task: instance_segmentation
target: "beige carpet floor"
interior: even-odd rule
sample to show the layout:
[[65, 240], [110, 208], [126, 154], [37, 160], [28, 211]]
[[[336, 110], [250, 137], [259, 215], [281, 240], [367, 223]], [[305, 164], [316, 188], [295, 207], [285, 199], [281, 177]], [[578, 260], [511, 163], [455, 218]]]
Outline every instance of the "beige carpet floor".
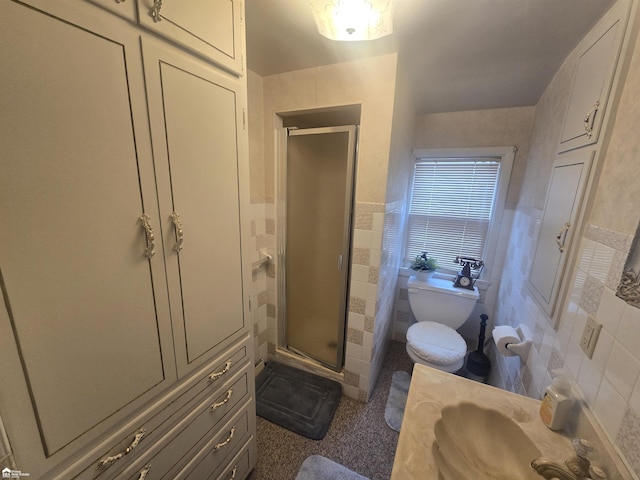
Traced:
[[322, 455], [372, 480], [389, 480], [399, 434], [387, 426], [384, 419], [384, 412], [393, 372], [399, 370], [411, 372], [413, 364], [405, 352], [405, 343], [391, 342], [371, 400], [366, 405], [343, 395], [327, 435], [321, 441], [311, 440], [257, 417], [257, 465], [248, 480], [294, 480], [300, 466], [309, 455]]

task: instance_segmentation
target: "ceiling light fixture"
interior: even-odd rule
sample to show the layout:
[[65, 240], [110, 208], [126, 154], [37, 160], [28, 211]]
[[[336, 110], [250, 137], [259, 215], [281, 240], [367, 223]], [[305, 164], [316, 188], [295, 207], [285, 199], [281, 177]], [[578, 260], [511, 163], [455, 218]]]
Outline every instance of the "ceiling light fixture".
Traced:
[[345, 41], [352, 41], [373, 40], [393, 33], [393, 24], [392, 20], [393, 14], [394, 0], [307, 0], [312, 10], [318, 31], [322, 35], [332, 40]]

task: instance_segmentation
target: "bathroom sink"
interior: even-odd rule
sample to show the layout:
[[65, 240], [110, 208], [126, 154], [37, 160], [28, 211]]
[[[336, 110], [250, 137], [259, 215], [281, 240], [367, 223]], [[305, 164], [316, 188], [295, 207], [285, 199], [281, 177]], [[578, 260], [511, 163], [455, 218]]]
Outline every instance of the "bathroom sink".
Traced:
[[496, 410], [465, 402], [448, 406], [442, 409], [441, 416], [436, 422], [434, 428], [435, 437], [432, 448], [432, 454], [438, 469], [440, 480], [475, 480], [480, 478], [488, 480], [526, 479], [537, 480], [541, 479], [530, 466], [531, 460], [540, 456], [540, 451], [515, 420]]

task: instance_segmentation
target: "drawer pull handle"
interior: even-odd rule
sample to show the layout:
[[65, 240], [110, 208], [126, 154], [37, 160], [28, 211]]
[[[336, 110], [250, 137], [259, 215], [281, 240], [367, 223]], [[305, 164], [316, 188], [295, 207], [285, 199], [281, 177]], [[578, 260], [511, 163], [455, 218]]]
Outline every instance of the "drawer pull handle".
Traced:
[[239, 466], [235, 465], [232, 471], [231, 476], [227, 479], [230, 480], [234, 480], [236, 477], [238, 467]]
[[155, 236], [150, 221], [151, 220], [149, 216], [144, 213], [139, 219], [144, 229], [146, 236], [146, 243], [147, 245], [144, 252], [144, 256], [150, 260], [155, 254]]
[[98, 470], [102, 470], [105, 469], [118, 460], [132, 451], [140, 442], [146, 433], [146, 429], [142, 428], [136, 433], [134, 438], [131, 444], [124, 450], [116, 455], [106, 457], [98, 463]]
[[173, 249], [177, 254], [181, 251], [183, 247], [184, 235], [182, 223], [179, 215], [177, 212], [173, 212], [170, 216], [170, 218], [174, 226], [176, 234], [176, 243], [173, 247]]
[[566, 222], [563, 226], [559, 233], [556, 236], [556, 242], [561, 253], [564, 252], [566, 239], [568, 231], [571, 225], [570, 222]]
[[214, 381], [221, 377], [223, 375], [228, 372], [232, 364], [231, 359], [226, 362], [224, 369], [219, 372], [211, 373], [209, 376], [209, 381]]
[[233, 426], [227, 439], [223, 442], [216, 444], [214, 448], [214, 451], [216, 451], [230, 443], [233, 438], [236, 428], [236, 426]]
[[589, 140], [592, 136], [593, 132], [593, 127], [596, 114], [600, 105], [600, 101], [596, 101], [591, 110], [589, 111], [584, 119], [584, 128], [586, 132], [586, 136]]
[[150, 464], [141, 470], [141, 471], [139, 475], [138, 480], [144, 480], [146, 477], [151, 467], [151, 465]]
[[215, 410], [221, 407], [227, 403], [231, 398], [233, 391], [233, 389], [229, 389], [226, 394], [226, 398], [223, 401], [215, 403], [211, 405], [211, 411]]
[[163, 0], [154, 0], [154, 4], [151, 8], [149, 12], [150, 15], [156, 23], [161, 21], [163, 18], [160, 14], [160, 13], [162, 6]]

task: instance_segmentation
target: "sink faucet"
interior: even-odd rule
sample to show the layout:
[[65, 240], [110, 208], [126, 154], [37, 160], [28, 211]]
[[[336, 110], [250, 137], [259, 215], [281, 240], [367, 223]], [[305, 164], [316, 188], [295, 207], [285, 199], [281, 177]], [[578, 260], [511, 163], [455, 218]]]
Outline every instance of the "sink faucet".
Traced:
[[606, 480], [607, 476], [601, 468], [591, 464], [586, 455], [593, 450], [593, 446], [587, 440], [579, 439], [575, 439], [571, 442], [576, 454], [565, 461], [564, 465], [554, 462], [543, 457], [539, 457], [531, 461], [531, 467], [541, 476], [549, 480]]

